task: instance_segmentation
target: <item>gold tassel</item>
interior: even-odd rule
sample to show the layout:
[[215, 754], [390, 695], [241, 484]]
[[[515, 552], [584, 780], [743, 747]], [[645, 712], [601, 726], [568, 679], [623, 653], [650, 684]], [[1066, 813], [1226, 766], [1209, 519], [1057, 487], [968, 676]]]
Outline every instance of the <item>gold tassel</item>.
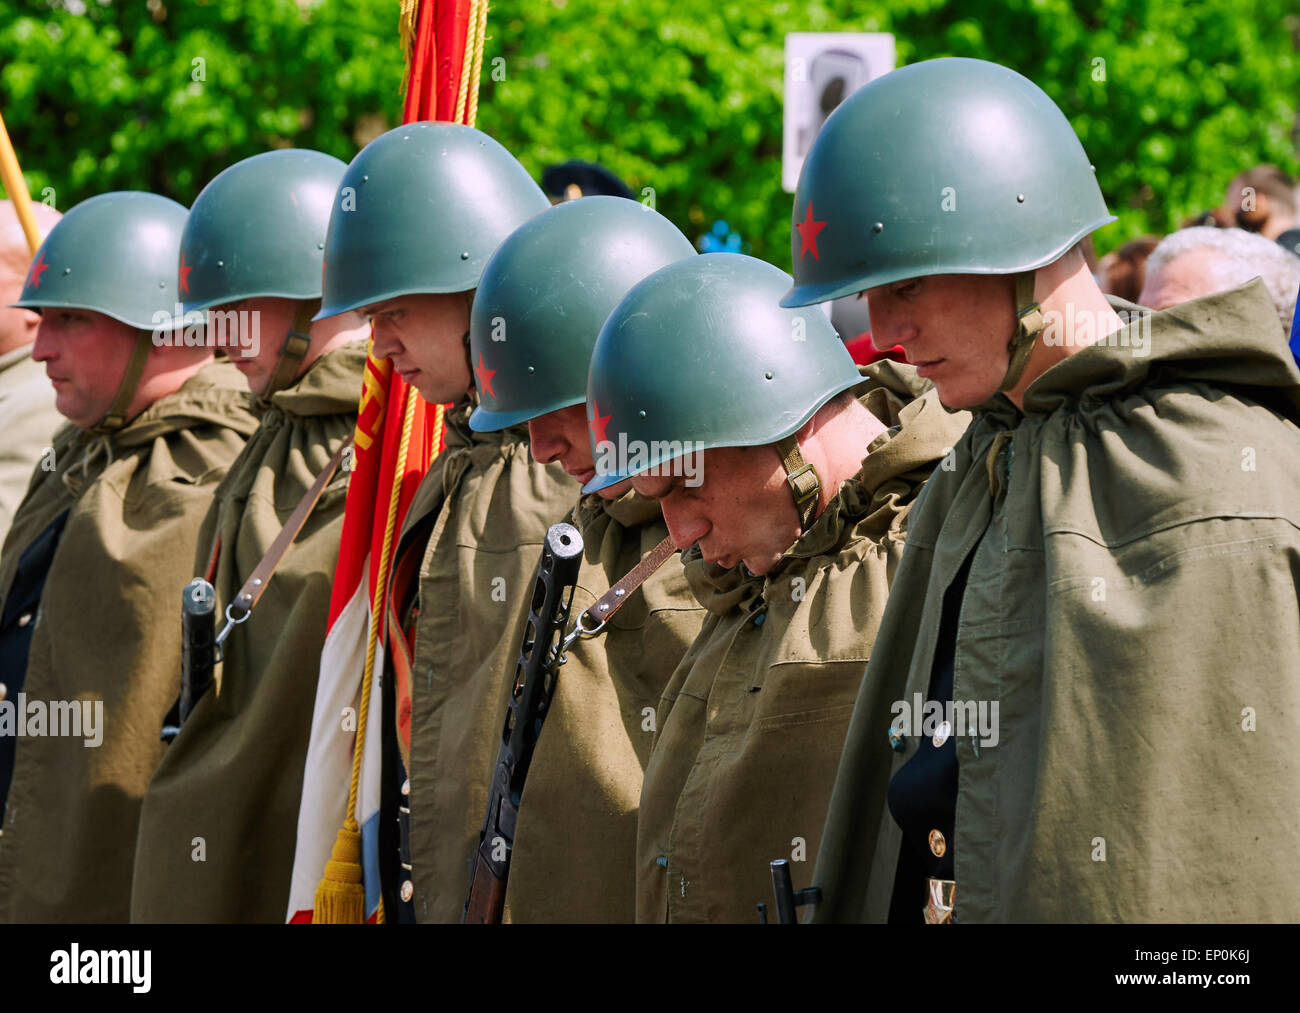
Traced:
[[354, 821], [349, 820], [337, 835], [331, 858], [326, 864], [323, 876], [317, 888], [314, 901], [313, 924], [360, 924], [364, 922], [365, 893], [362, 883], [361, 850], [361, 835]]

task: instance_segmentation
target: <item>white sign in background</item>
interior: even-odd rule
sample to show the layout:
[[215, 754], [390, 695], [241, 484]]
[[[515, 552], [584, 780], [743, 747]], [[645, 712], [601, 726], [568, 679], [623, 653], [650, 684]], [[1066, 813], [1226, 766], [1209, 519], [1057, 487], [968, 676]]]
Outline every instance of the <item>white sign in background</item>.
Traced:
[[785, 90], [782, 179], [784, 191], [794, 193], [803, 161], [817, 133], [831, 112], [850, 94], [870, 81], [895, 68], [895, 37], [888, 33], [790, 33], [785, 36]]

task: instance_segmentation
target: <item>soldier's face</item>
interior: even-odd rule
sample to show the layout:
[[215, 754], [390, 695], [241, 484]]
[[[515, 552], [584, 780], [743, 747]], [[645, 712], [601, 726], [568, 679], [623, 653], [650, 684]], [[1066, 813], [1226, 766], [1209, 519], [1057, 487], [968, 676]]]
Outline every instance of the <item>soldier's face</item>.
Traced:
[[776, 447], [770, 445], [750, 448], [715, 448], [700, 452], [697, 464], [699, 483], [692, 488], [683, 477], [638, 475], [631, 479], [634, 490], [647, 497], [658, 499], [673, 542], [682, 550], [698, 542], [705, 560], [730, 568], [742, 562], [753, 574], [766, 574], [798, 539], [802, 528]]
[[227, 315], [221, 327], [225, 350], [230, 360], [245, 378], [254, 395], [265, 391], [275, 371], [285, 338], [294, 323], [298, 301], [281, 298], [251, 298], [213, 308], [209, 318], [209, 332], [216, 332], [219, 313]]
[[[530, 451], [533, 459], [542, 464], [558, 461], [563, 469], [583, 485], [596, 475], [589, 434], [586, 407], [584, 403], [548, 413], [528, 421]], [[607, 500], [617, 499], [629, 488], [629, 482], [622, 482], [599, 491], [598, 495]]]
[[464, 340], [469, 328], [469, 305], [466, 293], [404, 295], [364, 308], [373, 326], [373, 355], [391, 359], [396, 372], [430, 404], [439, 404], [458, 401], [465, 397], [473, 384]]
[[34, 360], [44, 363], [47, 374], [55, 390], [57, 410], [76, 426], [87, 428], [98, 424], [106, 414], [125, 374], [134, 345], [137, 330], [110, 317], [91, 310], [48, 308], [43, 311], [32, 355]]
[[881, 352], [899, 344], [921, 377], [931, 379], [943, 404], [951, 408], [970, 408], [995, 395], [1009, 365], [1008, 343], [1015, 330], [1014, 280], [1009, 276], [937, 275], [896, 282], [866, 290], [873, 345]]

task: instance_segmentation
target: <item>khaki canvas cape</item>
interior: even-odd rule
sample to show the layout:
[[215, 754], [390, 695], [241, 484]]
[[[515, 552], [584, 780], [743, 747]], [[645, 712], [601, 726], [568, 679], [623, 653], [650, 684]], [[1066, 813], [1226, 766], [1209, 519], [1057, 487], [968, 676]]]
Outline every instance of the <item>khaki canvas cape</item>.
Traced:
[[4, 541], [15, 512], [46, 449], [52, 445], [53, 435], [66, 422], [55, 407], [55, 393], [42, 364], [31, 358], [32, 345], [27, 345], [0, 356], [0, 431], [5, 435], [0, 444], [0, 545]]
[[[778, 858], [792, 859], [796, 889], [808, 885], [843, 740], [903, 545], [907, 514], [930, 471], [958, 439], [969, 416], [945, 413], [927, 382], [917, 379], [913, 368], [885, 361], [861, 369], [866, 380], [853, 392], [890, 430], [870, 443], [860, 472], [844, 482], [820, 516], [764, 577], [747, 577], [741, 566], [726, 570], [703, 561], [696, 548], [688, 552], [687, 576], [709, 614], [701, 632], [672, 677], [659, 706], [659, 726], [642, 791], [637, 850], [637, 920], [643, 922], [756, 922], [756, 904], [773, 902], [768, 862]], [[870, 697], [892, 700], [902, 688], [902, 672], [868, 686]]]
[[[675, 668], [699, 632], [706, 614], [691, 590], [679, 557], [673, 554], [623, 605], [600, 636], [575, 642], [559, 672], [554, 697], [534, 755], [522, 798], [506, 900], [506, 917], [513, 922], [630, 923], [635, 919], [637, 817], [644, 769], [653, 746], [659, 700]], [[669, 534], [658, 504], [628, 492], [615, 502], [584, 495], [568, 519], [583, 533], [584, 555], [573, 599], [572, 620], [592, 604]], [[490, 774], [514, 673], [509, 670], [485, 729], [493, 735], [487, 769], [479, 786], [478, 824], [482, 822]]]
[[[250, 617], [229, 634], [213, 688], [199, 702], [159, 764], [146, 793], [141, 814], [131, 908], [132, 920], [152, 922], [282, 922], [288, 899], [302, 781], [349, 476], [341, 467], [280, 563]], [[235, 597], [301, 499], [355, 425], [366, 354], [365, 342], [354, 342], [323, 355], [293, 385], [272, 395], [259, 427], [221, 485], [204, 521], [192, 572], [202, 576], [219, 544], [214, 585], [219, 616]]]
[[80, 701], [103, 737], [98, 746], [81, 736], [20, 738], [0, 849], [0, 906], [7, 921], [124, 922], [128, 918], [133, 859], [141, 797], [164, 748], [159, 738], [162, 719], [177, 694], [180, 650], [179, 595], [189, 578], [200, 526], [214, 490], [258, 423], [249, 409], [246, 384], [232, 365], [210, 364], [108, 438], [68, 426], [54, 440], [54, 472], [37, 471], [11, 529], [0, 564], [0, 596], [9, 592], [20, 553], [63, 511], [71, 510], [45, 584], [32, 641], [24, 691], [28, 702]]
[[541, 547], [549, 525], [563, 519], [572, 506], [579, 487], [558, 464], [539, 465], [530, 458], [525, 426], [489, 433], [472, 433], [467, 422], [471, 407], [466, 402], [445, 413], [445, 447], [421, 483], [407, 515], [395, 560], [428, 532], [417, 579], [418, 607], [412, 665], [409, 766], [413, 911], [418, 921], [458, 922], [468, 890], [468, 863], [486, 808], [486, 787], [504, 714], [496, 705], [507, 671], [513, 667]]
[[1261, 281], [1235, 290], [1175, 306], [1075, 354], [1040, 376], [1026, 391], [1023, 415], [1001, 396], [981, 407], [955, 453], [956, 469], [936, 471], [911, 517], [907, 548], [848, 736], [815, 878], [826, 894], [816, 920], [883, 920], [888, 912], [901, 835], [884, 807], [881, 765], [897, 767], [916, 752], [915, 738], [897, 759], [886, 741], [892, 718], [869, 689], [875, 679], [908, 673], [907, 697], [927, 691], [944, 593], [968, 553], [974, 553], [957, 630], [954, 676], [955, 701], [1000, 705], [997, 745], [957, 735], [959, 775], [955, 830], [956, 921], [1294, 921], [1300, 902], [1293, 866], [1300, 839], [1300, 754], [1294, 747], [1300, 727], [1300, 379]]

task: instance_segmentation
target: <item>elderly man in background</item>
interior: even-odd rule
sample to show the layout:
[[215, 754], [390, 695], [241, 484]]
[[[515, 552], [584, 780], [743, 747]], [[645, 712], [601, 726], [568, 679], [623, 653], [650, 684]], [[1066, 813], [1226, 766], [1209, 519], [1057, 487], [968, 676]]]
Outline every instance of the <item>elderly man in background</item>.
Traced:
[[[0, 545], [6, 536], [15, 511], [26, 490], [33, 471], [46, 447], [50, 445], [54, 432], [64, 421], [55, 408], [55, 393], [42, 365], [32, 360], [31, 353], [41, 317], [31, 310], [10, 307], [20, 296], [32, 259], [31, 253], [11, 201], [0, 201], [0, 430], [6, 437], [0, 444]], [[56, 210], [39, 203], [32, 207], [42, 239], [60, 217]]]
[[1196, 227], [1175, 232], [1161, 241], [1148, 258], [1145, 283], [1137, 302], [1158, 311], [1190, 300], [1236, 288], [1258, 276], [1262, 279], [1277, 310], [1284, 334], [1290, 334], [1300, 283], [1300, 260], [1266, 238], [1237, 229], [1218, 229], [1211, 227]]

